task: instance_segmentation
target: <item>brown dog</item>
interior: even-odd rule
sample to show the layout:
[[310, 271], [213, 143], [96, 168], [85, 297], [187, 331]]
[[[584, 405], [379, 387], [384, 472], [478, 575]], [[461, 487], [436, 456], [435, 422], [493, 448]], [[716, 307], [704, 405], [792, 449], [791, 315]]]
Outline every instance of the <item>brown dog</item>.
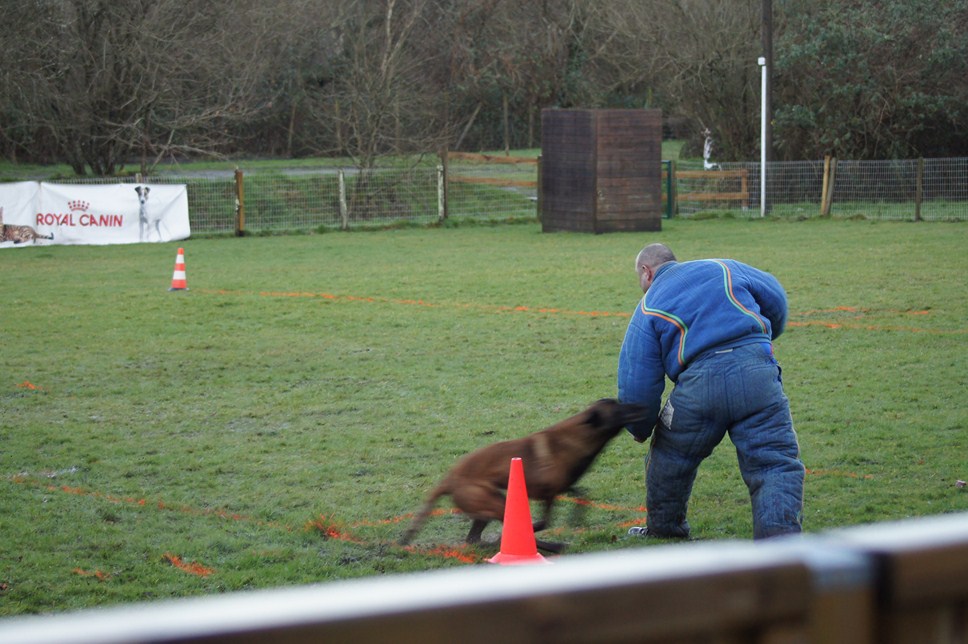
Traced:
[[[539, 531], [548, 525], [553, 504], [557, 496], [571, 488], [587, 470], [606, 445], [626, 424], [640, 420], [646, 416], [646, 409], [640, 405], [623, 404], [611, 399], [601, 399], [582, 412], [540, 431], [523, 438], [499, 442], [476, 450], [461, 458], [429, 496], [400, 541], [401, 545], [409, 543], [428, 517], [440, 497], [450, 495], [455, 505], [473, 520], [466, 539], [468, 543], [479, 543], [484, 528], [492, 520], [503, 521], [505, 501], [511, 459], [519, 456], [522, 460], [525, 482], [529, 498], [545, 502], [543, 518], [534, 524], [534, 530]], [[561, 550], [561, 545], [538, 541], [539, 548], [554, 551]]]

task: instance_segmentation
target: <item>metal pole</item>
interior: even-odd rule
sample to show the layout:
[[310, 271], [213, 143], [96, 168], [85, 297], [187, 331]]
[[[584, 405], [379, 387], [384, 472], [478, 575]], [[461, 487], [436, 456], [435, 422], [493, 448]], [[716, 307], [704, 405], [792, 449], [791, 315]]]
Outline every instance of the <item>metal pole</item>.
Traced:
[[766, 99], [765, 103], [767, 116], [766, 145], [768, 163], [774, 161], [773, 140], [774, 123], [773, 118], [773, 68], [774, 64], [773, 55], [773, 0], [763, 0], [762, 11], [762, 24], [761, 28], [762, 54], [766, 61], [767, 72]]
[[765, 57], [759, 57], [758, 62], [761, 69], [761, 122], [760, 145], [761, 149], [760, 186], [760, 213], [761, 217], [765, 217], [766, 209], [766, 188], [767, 154], [767, 69]]

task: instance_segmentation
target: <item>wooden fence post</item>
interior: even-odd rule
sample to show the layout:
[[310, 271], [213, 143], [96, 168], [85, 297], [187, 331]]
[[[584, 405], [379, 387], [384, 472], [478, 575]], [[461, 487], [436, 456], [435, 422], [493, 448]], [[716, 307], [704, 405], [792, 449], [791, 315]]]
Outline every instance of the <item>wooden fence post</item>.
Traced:
[[341, 222], [341, 226], [342, 230], [348, 230], [348, 210], [346, 197], [345, 176], [342, 167], [338, 172], [338, 184], [339, 202]]
[[235, 222], [235, 235], [240, 237], [245, 235], [245, 219], [244, 196], [244, 183], [242, 171], [237, 167], [234, 174], [235, 178], [236, 203]]
[[924, 159], [919, 157], [917, 164], [915, 203], [915, 221], [922, 221], [921, 208], [923, 197], [923, 187]]
[[822, 176], [822, 182], [820, 210], [819, 215], [824, 217], [824, 209], [826, 202], [826, 197], [828, 189], [829, 173], [830, 159], [830, 155], [825, 155]]
[[537, 158], [536, 179], [537, 186], [536, 195], [536, 213], [538, 221], [542, 222], [542, 199], [541, 195], [543, 190], [542, 185], [543, 180], [542, 169], [542, 157], [540, 154]]
[[670, 202], [669, 210], [671, 218], [679, 213], [678, 208], [677, 164], [676, 160], [671, 160], [669, 169], [670, 177], [670, 181], [668, 193], [668, 198]]
[[823, 187], [822, 188], [820, 217], [828, 217], [830, 214], [833, 196], [837, 161], [835, 157], [826, 154], [824, 162]]
[[448, 218], [448, 200], [449, 196], [448, 187], [449, 170], [448, 163], [448, 153], [447, 149], [443, 149], [439, 154], [441, 161], [439, 168], [439, 177], [438, 192], [439, 206], [438, 213], [440, 222]]
[[437, 164], [437, 190], [438, 212], [438, 222], [442, 222], [445, 218], [446, 214], [445, 197], [445, 179], [444, 166], [441, 164]]

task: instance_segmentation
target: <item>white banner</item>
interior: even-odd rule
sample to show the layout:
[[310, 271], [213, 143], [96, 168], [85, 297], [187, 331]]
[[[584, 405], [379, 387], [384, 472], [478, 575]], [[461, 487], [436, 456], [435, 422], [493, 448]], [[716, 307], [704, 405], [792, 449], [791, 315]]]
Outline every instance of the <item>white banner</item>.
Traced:
[[15, 183], [0, 183], [0, 248], [38, 244], [116, 244], [146, 242], [162, 242], [185, 239], [190, 236], [186, 185], [119, 184], [88, 185], [19, 182]]

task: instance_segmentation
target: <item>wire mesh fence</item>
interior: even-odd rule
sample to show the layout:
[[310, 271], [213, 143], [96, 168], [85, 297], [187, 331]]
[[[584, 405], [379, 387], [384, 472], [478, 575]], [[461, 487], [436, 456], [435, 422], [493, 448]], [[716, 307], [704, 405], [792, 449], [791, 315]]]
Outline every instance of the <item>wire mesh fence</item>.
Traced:
[[[538, 162], [490, 164], [451, 159], [446, 166], [423, 166], [399, 169], [322, 169], [263, 172], [203, 172], [188, 174], [161, 174], [141, 179], [146, 183], [187, 185], [190, 223], [193, 234], [238, 233], [240, 222], [249, 234], [436, 224], [444, 219], [498, 221], [538, 218]], [[822, 216], [879, 220], [968, 221], [968, 158], [888, 161], [814, 161], [780, 162], [768, 164], [765, 201], [768, 216], [799, 219]], [[664, 166], [672, 170], [673, 215], [682, 217], [725, 216], [759, 217], [761, 211], [759, 163], [723, 163], [708, 171], [699, 164], [677, 163]], [[58, 183], [139, 183], [135, 177], [104, 179], [79, 178]]]
[[431, 223], [438, 218], [437, 173], [432, 167], [396, 170], [339, 170], [290, 174], [271, 173], [244, 175], [245, 230], [252, 232], [288, 230], [320, 230], [334, 228], [348, 228], [407, 223]]
[[438, 219], [437, 169], [424, 168], [413, 170], [357, 170], [326, 169], [279, 172], [206, 172], [183, 174], [160, 174], [142, 178], [74, 179], [62, 183], [124, 183], [183, 184], [187, 186], [190, 222], [193, 233], [236, 233], [241, 223], [247, 233], [259, 233], [322, 230], [332, 228], [352, 228], [376, 225], [383, 226], [408, 222], [431, 223]]
[[[968, 159], [963, 158], [872, 161], [830, 160], [769, 163], [767, 168], [765, 210], [771, 217], [804, 218], [822, 216], [879, 220], [968, 221]], [[676, 170], [677, 214], [686, 217], [707, 215], [712, 212], [729, 212], [754, 217], [762, 215], [760, 163], [722, 163], [716, 169], [700, 171], [681, 166]]]
[[468, 154], [447, 153], [445, 163], [446, 192], [444, 196], [447, 217], [493, 218], [497, 216], [504, 219], [533, 218], [537, 216], [536, 208], [538, 188], [538, 159], [533, 157], [492, 156]]

